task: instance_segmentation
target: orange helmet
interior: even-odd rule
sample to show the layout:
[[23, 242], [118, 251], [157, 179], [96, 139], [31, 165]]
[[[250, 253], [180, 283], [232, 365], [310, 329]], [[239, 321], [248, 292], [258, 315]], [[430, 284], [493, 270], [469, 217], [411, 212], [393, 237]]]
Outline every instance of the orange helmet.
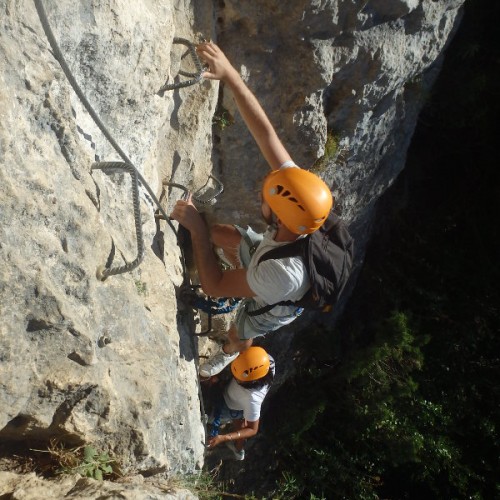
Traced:
[[231, 364], [231, 372], [236, 379], [243, 382], [255, 381], [267, 375], [270, 367], [270, 359], [268, 354], [262, 347], [252, 346], [238, 355], [238, 356]]
[[317, 230], [325, 221], [333, 205], [333, 197], [326, 183], [316, 175], [306, 170], [294, 167], [290, 167], [272, 171], [265, 179], [263, 185], [263, 199], [267, 202], [271, 209], [289, 230], [296, 234], [309, 234]]

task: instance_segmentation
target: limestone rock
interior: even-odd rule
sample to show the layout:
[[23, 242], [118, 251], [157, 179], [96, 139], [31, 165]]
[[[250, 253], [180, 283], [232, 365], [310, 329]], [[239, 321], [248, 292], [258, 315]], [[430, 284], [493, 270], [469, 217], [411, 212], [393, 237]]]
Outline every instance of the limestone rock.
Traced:
[[78, 475], [65, 475], [53, 480], [44, 480], [33, 473], [24, 475], [0, 471], [0, 495], [17, 500], [55, 500], [63, 498], [70, 498], [76, 500], [95, 500], [105, 498], [119, 498], [127, 500], [189, 500], [198, 498], [187, 490], [174, 487], [168, 483], [160, 481], [148, 482], [141, 477], [131, 478], [120, 482], [98, 481], [88, 478], [83, 478]]
[[[33, 1], [5, 0], [0, 6], [0, 441], [49, 443], [53, 437], [71, 444], [90, 443], [116, 454], [126, 472], [178, 474], [202, 468], [204, 435], [197, 382], [198, 345], [193, 333], [192, 310], [178, 306], [177, 293], [186, 273], [172, 223], [154, 218], [155, 205], [143, 184], [140, 188], [141, 231], [145, 242], [145, 258], [135, 270], [100, 281], [95, 277], [98, 266], [131, 263], [137, 255], [131, 176], [125, 173], [108, 174], [92, 168], [94, 161], [118, 161], [122, 159], [81, 103], [54, 56]], [[357, 265], [362, 261], [378, 199], [403, 168], [417, 116], [439, 68], [443, 52], [459, 19], [462, 0], [410, 0], [351, 2], [337, 0], [251, 1], [226, 0], [216, 6], [209, 2], [146, 0], [141, 2], [98, 0], [87, 2], [36, 2], [44, 4], [50, 24], [74, 78], [111, 135], [134, 164], [168, 214], [181, 192], [163, 182], [179, 183], [194, 191], [210, 192], [210, 173], [221, 179], [226, 187], [216, 207], [203, 207], [207, 219], [248, 224], [259, 220], [259, 186], [268, 168], [235, 109], [229, 91], [223, 87], [218, 109], [219, 83], [210, 81], [169, 92], [158, 92], [165, 82], [177, 80], [180, 68], [191, 71], [184, 47], [172, 43], [175, 36], [196, 41], [199, 35], [216, 39], [256, 94], [297, 164], [317, 170], [334, 190], [338, 206], [356, 239]], [[213, 137], [213, 116], [234, 118]], [[325, 152], [328, 136], [336, 147]], [[18, 480], [3, 473], [0, 482]], [[91, 487], [80, 479], [73, 486]]]
[[[117, 173], [109, 175], [91, 168], [94, 160], [121, 160], [84, 108], [53, 55], [33, 2], [11, 1], [3, 2], [0, 51], [1, 151], [1, 233], [0, 440], [49, 442], [54, 437], [69, 443], [90, 442], [117, 455], [126, 470], [180, 472], [199, 470], [203, 462], [204, 436], [197, 385], [196, 346], [187, 325], [177, 313], [176, 289], [183, 280], [179, 249], [172, 227], [154, 218], [155, 207], [141, 185], [140, 193], [145, 255], [142, 264], [132, 272], [110, 277], [104, 283], [96, 278], [96, 269], [110, 261], [113, 267], [133, 261], [137, 254], [130, 175]], [[42, 2], [60, 49], [82, 91], [117, 143], [142, 174], [167, 211], [179, 193], [162, 192], [162, 180], [179, 182], [195, 189], [204, 185], [211, 170], [211, 117], [217, 96], [217, 86], [204, 84], [157, 95], [166, 78], [176, 79], [185, 47], [171, 45], [175, 35], [191, 39], [194, 28], [194, 9], [176, 10], [170, 2], [145, 2], [139, 10], [128, 1], [80, 3], [68, 2]]]

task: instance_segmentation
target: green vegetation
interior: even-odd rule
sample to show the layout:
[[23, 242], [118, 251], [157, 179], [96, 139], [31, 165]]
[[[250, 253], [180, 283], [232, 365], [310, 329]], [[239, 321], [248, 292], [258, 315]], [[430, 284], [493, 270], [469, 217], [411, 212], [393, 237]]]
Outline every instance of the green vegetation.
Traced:
[[147, 296], [148, 293], [147, 288], [147, 283], [144, 282], [140, 280], [134, 280], [134, 283], [138, 294], [140, 295]]
[[84, 476], [93, 478], [99, 480], [103, 480], [104, 476], [113, 474], [113, 466], [114, 460], [110, 458], [108, 454], [103, 452], [99, 452], [91, 446], [85, 446], [83, 449], [83, 454], [81, 458], [81, 462], [77, 465], [73, 467], [63, 467], [61, 470], [62, 473], [78, 473]]
[[121, 476], [120, 469], [115, 459], [111, 458], [108, 453], [100, 451], [89, 445], [70, 448], [55, 440], [51, 440], [47, 450], [31, 450], [37, 452], [49, 454], [49, 461], [39, 461], [44, 464], [40, 470], [44, 475], [57, 474], [78, 474], [98, 480], [109, 479], [114, 479]]
[[334, 157], [337, 152], [338, 148], [338, 137], [331, 131], [330, 130], [327, 134], [327, 139], [326, 139], [324, 156], [328, 159]]
[[311, 171], [317, 174], [319, 174], [326, 168], [329, 163], [335, 159], [339, 152], [339, 137], [332, 130], [327, 131], [327, 136], [324, 149], [324, 154], [319, 158], [315, 161], [311, 168]]
[[234, 119], [231, 115], [228, 110], [219, 105], [216, 112], [213, 117], [212, 121], [212, 125], [218, 127], [221, 131], [234, 123]]
[[221, 492], [222, 485], [216, 483], [216, 473], [203, 471], [199, 474], [186, 475], [178, 478], [174, 481], [180, 487], [188, 489], [198, 496], [202, 500], [218, 500], [223, 498]]
[[214, 470], [208, 471], [203, 471], [198, 474], [187, 475], [175, 478], [171, 480], [172, 485], [177, 488], [183, 488], [188, 489], [198, 496], [199, 500], [221, 500], [229, 498], [235, 498], [245, 500], [257, 500], [256, 498], [250, 495], [240, 495], [227, 492], [227, 483], [218, 480], [219, 470], [223, 463], [220, 463]]

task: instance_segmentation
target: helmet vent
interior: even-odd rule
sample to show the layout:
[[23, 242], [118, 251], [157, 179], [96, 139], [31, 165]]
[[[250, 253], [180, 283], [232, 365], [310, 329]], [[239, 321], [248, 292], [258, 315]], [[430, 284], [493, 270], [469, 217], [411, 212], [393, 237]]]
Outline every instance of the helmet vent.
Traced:
[[273, 189], [271, 194], [274, 194], [282, 196], [284, 198], [288, 198], [288, 200], [296, 204], [302, 211], [306, 212], [306, 210], [303, 206], [299, 204], [298, 200], [295, 197], [291, 196], [291, 192], [288, 190], [283, 187], [285, 186], [279, 185], [275, 185], [277, 186]]
[[244, 378], [247, 378], [253, 371], [258, 370], [258, 369], [263, 367], [265, 365], [258, 365], [260, 366], [251, 367], [248, 369], [243, 371], [243, 374], [242, 374]]
[[288, 197], [289, 201], [294, 202], [301, 210], [305, 212], [305, 210], [303, 206], [301, 205], [300, 204], [296, 198], [294, 197]]

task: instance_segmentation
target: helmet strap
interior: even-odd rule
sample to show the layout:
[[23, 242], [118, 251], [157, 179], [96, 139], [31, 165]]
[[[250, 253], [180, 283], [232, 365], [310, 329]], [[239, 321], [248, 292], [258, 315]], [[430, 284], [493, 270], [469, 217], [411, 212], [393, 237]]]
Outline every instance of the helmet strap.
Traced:
[[277, 231], [274, 240], [278, 242], [291, 242], [296, 240], [299, 236], [291, 231], [280, 219], [277, 219]]

